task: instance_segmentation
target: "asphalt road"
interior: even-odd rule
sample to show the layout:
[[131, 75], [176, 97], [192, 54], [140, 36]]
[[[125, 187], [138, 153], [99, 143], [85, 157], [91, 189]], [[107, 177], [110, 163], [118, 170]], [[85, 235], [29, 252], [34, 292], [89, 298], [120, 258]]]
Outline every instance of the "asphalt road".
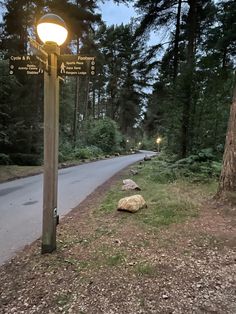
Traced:
[[[0, 184], [0, 264], [2, 264], [14, 255], [15, 253], [41, 236], [42, 224], [42, 205], [43, 175], [37, 175]], [[58, 212], [61, 217], [67, 213], [81, 202], [98, 187], [119, 171], [129, 165], [143, 159], [146, 154], [151, 156], [152, 152], [143, 151], [137, 154], [108, 159], [81, 165], [60, 170], [58, 180]]]

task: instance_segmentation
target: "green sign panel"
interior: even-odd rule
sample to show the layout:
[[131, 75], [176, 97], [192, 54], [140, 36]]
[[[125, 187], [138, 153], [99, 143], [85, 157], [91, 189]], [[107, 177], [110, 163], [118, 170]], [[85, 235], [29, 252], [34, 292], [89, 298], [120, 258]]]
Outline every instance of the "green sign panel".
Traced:
[[95, 57], [78, 55], [62, 55], [58, 57], [58, 75], [61, 76], [82, 76], [86, 75], [93, 76], [95, 75]]

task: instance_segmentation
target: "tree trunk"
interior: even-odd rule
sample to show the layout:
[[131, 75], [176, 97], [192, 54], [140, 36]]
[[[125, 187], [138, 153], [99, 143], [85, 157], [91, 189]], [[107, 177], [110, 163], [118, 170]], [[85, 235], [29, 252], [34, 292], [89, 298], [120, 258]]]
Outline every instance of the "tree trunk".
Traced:
[[227, 192], [236, 192], [236, 82], [235, 84], [232, 103], [230, 111], [230, 115], [228, 124], [228, 128], [226, 138], [224, 154], [223, 159], [223, 164], [219, 182], [218, 190], [217, 195], [219, 197], [224, 197]]
[[90, 117], [91, 111], [91, 110], [89, 102], [89, 97], [90, 87], [89, 76], [86, 77], [86, 83], [85, 81], [86, 87], [85, 103], [85, 120], [88, 120], [89, 115]]
[[178, 73], [179, 53], [179, 42], [180, 28], [181, 10], [182, 0], [178, 0], [178, 6], [176, 20], [176, 26], [174, 42], [174, 59], [173, 64], [174, 70], [173, 79], [174, 83], [176, 82], [176, 78]]
[[[73, 138], [73, 142], [74, 146], [76, 145], [77, 135], [78, 122], [78, 118], [79, 100], [79, 90], [80, 80], [78, 76], [77, 75], [75, 82], [75, 97], [74, 108], [73, 125], [73, 132], [72, 136]], [[80, 46], [79, 38], [77, 38], [77, 54], [79, 54], [79, 44]]]
[[181, 147], [181, 158], [185, 158], [189, 149], [189, 136], [190, 118], [192, 98], [192, 94], [193, 76], [194, 70], [195, 48], [196, 31], [197, 25], [197, 0], [189, 0], [189, 9], [187, 21], [188, 33], [187, 55], [187, 59], [186, 66], [183, 76], [183, 80], [184, 84], [183, 83], [184, 96], [182, 102], [183, 102], [182, 121], [182, 126]]
[[96, 108], [96, 103], [95, 98], [96, 100], [96, 95], [94, 83], [93, 81], [92, 90], [92, 114], [93, 118], [96, 118], [96, 110], [95, 106]]

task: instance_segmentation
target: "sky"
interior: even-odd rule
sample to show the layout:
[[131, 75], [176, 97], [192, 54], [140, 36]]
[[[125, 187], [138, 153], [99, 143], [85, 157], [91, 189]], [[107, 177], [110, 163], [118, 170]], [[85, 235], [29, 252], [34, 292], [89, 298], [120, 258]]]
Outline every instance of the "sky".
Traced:
[[[106, 3], [104, 4], [100, 4], [102, 18], [106, 23], [108, 25], [116, 24], [118, 25], [122, 23], [127, 24], [131, 21], [131, 18], [135, 18], [138, 17], [138, 16], [133, 7], [122, 4], [117, 5], [112, 1], [106, 1]], [[153, 45], [157, 43], [157, 36], [158, 35], [151, 31], [150, 35], [150, 39], [148, 43], [149, 45]]]
[[108, 25], [116, 24], [118, 25], [122, 23], [122, 22], [125, 24], [129, 23], [131, 18], [133, 17], [137, 17], [135, 10], [130, 6], [122, 5], [124, 4], [117, 5], [112, 1], [106, 1], [106, 3], [100, 5], [101, 10], [102, 18], [106, 23]]

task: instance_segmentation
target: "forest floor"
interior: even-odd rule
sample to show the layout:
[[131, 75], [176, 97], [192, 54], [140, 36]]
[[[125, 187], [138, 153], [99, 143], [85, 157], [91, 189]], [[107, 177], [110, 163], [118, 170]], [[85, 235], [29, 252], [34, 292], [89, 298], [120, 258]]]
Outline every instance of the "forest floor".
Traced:
[[236, 211], [234, 207], [216, 201], [211, 197], [215, 194], [216, 183], [195, 184], [183, 181], [161, 184], [150, 179], [150, 163], [139, 168], [140, 173], [132, 178], [143, 188], [140, 192], [146, 200], [149, 207], [135, 214], [116, 211], [117, 200], [121, 197], [135, 193], [121, 191], [122, 179], [130, 176], [128, 170], [117, 175], [100, 187], [73, 211], [64, 218], [58, 228], [58, 250], [52, 254], [40, 255], [40, 240], [27, 247], [14, 258], [0, 268], [0, 313], [28, 314], [32, 313], [53, 314], [61, 313], [84, 314], [93, 314], [184, 313], [222, 313], [236, 314]]

